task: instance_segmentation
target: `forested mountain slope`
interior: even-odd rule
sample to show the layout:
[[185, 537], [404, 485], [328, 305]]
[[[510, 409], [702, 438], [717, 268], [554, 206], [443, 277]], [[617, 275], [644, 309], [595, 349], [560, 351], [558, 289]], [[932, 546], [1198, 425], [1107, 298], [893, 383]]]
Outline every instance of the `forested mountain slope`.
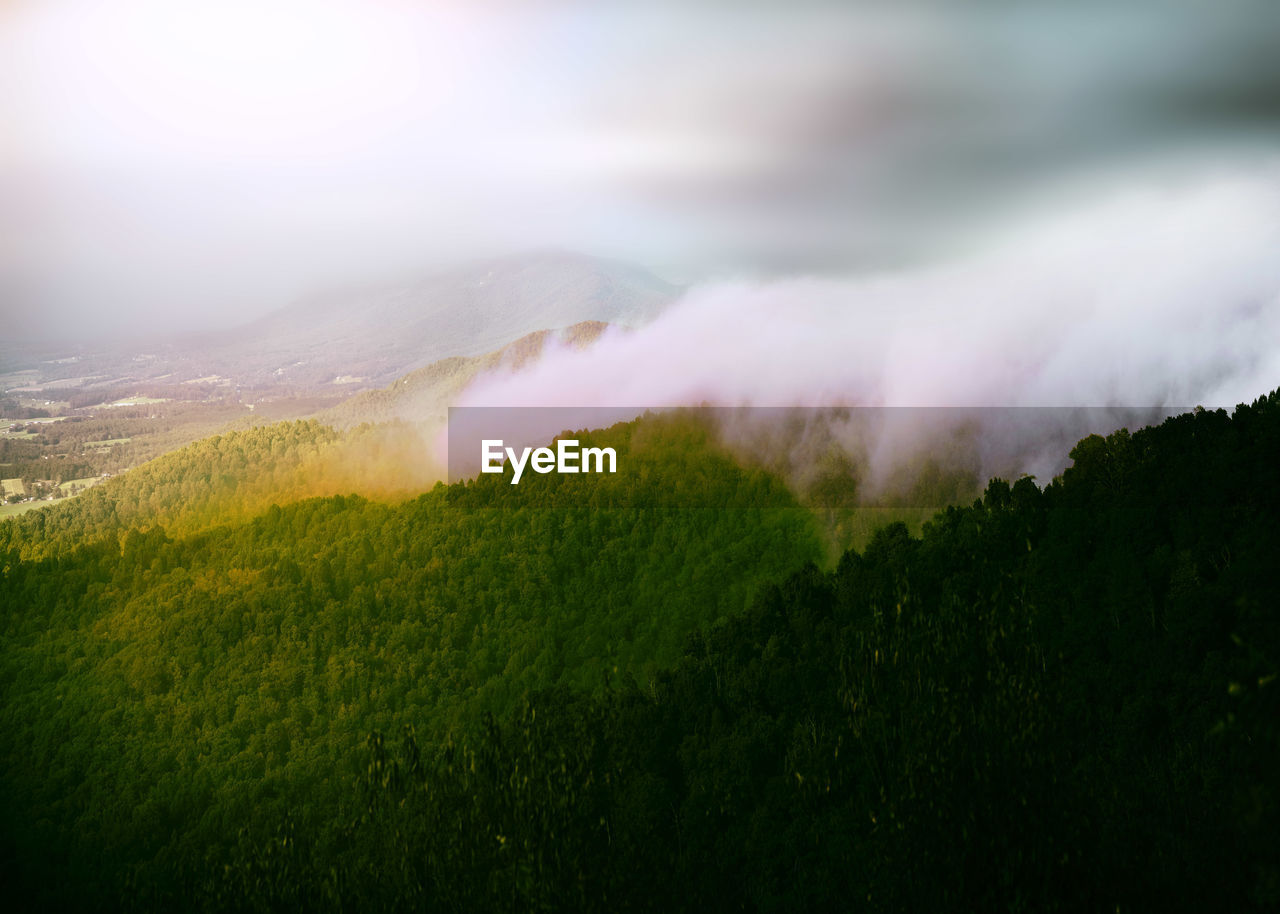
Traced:
[[980, 501], [940, 513], [917, 537], [890, 525], [828, 573], [795, 567], [819, 553], [812, 527], [772, 476], [739, 468], [695, 424], [647, 419], [594, 435], [618, 449], [625, 476], [531, 477], [528, 488], [491, 476], [395, 506], [346, 497], [309, 500], [177, 537], [147, 524], [56, 554], [5, 558], [0, 699], [4, 876], [16, 900], [60, 907], [237, 910], [849, 910], [1273, 910], [1280, 902], [1280, 692], [1280, 530], [1280, 391], [1228, 413], [1197, 411], [1141, 431], [1080, 440], [1065, 474], [1041, 491], [1031, 479], [990, 483]]
[[293, 816], [245, 834], [234, 855], [199, 883], [206, 905], [328, 909], [845, 910], [972, 910], [1265, 911], [1280, 906], [1280, 612], [1280, 527], [1280, 392], [1234, 411], [1189, 413], [1132, 435], [1090, 436], [1074, 448], [1072, 468], [1042, 492], [1029, 480], [990, 483], [981, 501], [940, 514], [917, 539], [892, 525], [826, 575], [811, 567], [763, 593], [748, 612], [691, 639], [680, 663], [649, 686], [623, 686], [597, 697], [561, 690], [539, 693], [508, 717], [474, 724], [466, 736], [441, 749], [424, 748], [420, 733], [374, 735], [360, 779], [361, 813], [318, 828]]
[[[1, 578], [0, 749], [6, 870], [29, 891], [69, 906], [135, 897], [125, 880], [176, 889], [168, 874], [223, 852], [241, 824], [274, 821], [289, 812], [317, 823], [343, 820], [355, 808], [351, 785], [363, 765], [361, 748], [369, 731], [413, 724], [432, 746], [485, 710], [506, 714], [530, 692], [559, 685], [589, 694], [613, 681], [647, 682], [676, 661], [687, 633], [743, 611], [758, 584], [814, 559], [820, 551], [811, 519], [772, 477], [740, 469], [690, 423], [663, 420], [632, 423], [582, 438], [619, 451], [619, 473], [563, 478], [533, 476], [516, 487], [493, 475], [393, 505], [340, 496], [269, 508], [247, 523], [236, 517], [177, 536], [158, 524], [136, 479], [137, 506], [121, 508], [104, 528], [91, 516], [80, 544], [41, 551], [10, 540]], [[193, 475], [183, 476], [181, 459], [150, 478], [158, 501], [184, 498], [190, 480], [219, 482], [219, 468], [235, 482], [238, 453], [223, 440], [188, 454]], [[325, 444], [325, 432], [298, 424], [281, 447], [283, 473], [306, 466], [283, 459], [298, 445]]]
[[485, 372], [517, 372], [537, 362], [548, 348], [557, 345], [581, 349], [593, 344], [608, 328], [608, 324], [596, 321], [584, 321], [558, 331], [542, 330], [531, 333], [497, 350], [477, 356], [456, 356], [443, 359], [409, 373], [384, 388], [362, 392], [318, 414], [319, 421], [341, 428], [394, 421], [444, 423], [449, 408], [472, 381]]
[[435, 464], [430, 448], [417, 431], [401, 423], [367, 426], [340, 432], [313, 420], [279, 423], [211, 436], [148, 462], [87, 491], [74, 500], [56, 503], [0, 523], [0, 557], [10, 552], [27, 559], [69, 552], [84, 543], [106, 537], [114, 541], [133, 526], [163, 525], [170, 533], [190, 532], [210, 526], [248, 520], [270, 507], [322, 495], [356, 493], [371, 497], [403, 497], [423, 491], [444, 476], [444, 468]]

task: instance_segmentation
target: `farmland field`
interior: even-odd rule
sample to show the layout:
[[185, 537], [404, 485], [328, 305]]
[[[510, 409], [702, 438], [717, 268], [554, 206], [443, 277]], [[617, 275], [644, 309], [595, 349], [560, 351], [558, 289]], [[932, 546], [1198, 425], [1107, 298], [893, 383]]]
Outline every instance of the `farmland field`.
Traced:
[[89, 441], [84, 443], [84, 447], [88, 448], [109, 447], [130, 442], [131, 438], [126, 437], [124, 438], [116, 438], [97, 441]]
[[86, 489], [100, 482], [103, 477], [95, 476], [71, 480], [62, 482], [59, 487], [65, 494], [69, 494], [73, 488], [78, 487], [81, 489]]

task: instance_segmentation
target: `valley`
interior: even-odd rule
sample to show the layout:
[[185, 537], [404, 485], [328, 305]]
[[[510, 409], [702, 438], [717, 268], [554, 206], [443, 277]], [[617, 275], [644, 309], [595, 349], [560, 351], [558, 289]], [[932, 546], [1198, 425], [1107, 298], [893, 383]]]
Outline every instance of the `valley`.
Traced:
[[[121, 344], [98, 349], [84, 344], [4, 344], [0, 354], [0, 476], [23, 482], [6, 489], [0, 518], [67, 496], [65, 484], [83, 478], [103, 479], [211, 434], [313, 416], [343, 429], [370, 422], [442, 423], [449, 407], [473, 379], [486, 372], [517, 372], [536, 362], [547, 346], [587, 347], [612, 325], [624, 328], [651, 318], [675, 296], [677, 290], [635, 268], [570, 255], [530, 255], [463, 269], [402, 287], [331, 295], [321, 301], [306, 301], [235, 331], [162, 342], [141, 353]], [[495, 308], [511, 315], [497, 320]]]

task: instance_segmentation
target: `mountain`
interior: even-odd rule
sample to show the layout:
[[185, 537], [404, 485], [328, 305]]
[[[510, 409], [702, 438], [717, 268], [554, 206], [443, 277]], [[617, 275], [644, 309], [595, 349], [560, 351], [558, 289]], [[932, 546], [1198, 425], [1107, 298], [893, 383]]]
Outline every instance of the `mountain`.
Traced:
[[231, 377], [239, 384], [257, 386], [277, 382], [306, 387], [337, 384], [384, 385], [409, 372], [445, 358], [475, 356], [495, 350], [538, 330], [557, 330], [589, 320], [631, 327], [645, 323], [675, 298], [680, 290], [637, 267], [575, 254], [557, 253], [508, 258], [442, 273], [414, 283], [325, 296], [299, 302], [240, 329], [201, 351], [199, 371]]
[[[493, 475], [391, 504], [349, 495], [295, 501], [297, 482], [321, 484], [341, 446], [338, 433], [313, 423], [293, 423], [212, 438], [104, 484], [73, 503], [23, 515], [0, 527], [0, 850], [12, 910], [173, 909], [171, 863], [201, 871], [207, 852], [227, 853], [246, 814], [270, 823], [289, 814], [333, 820], [345, 817], [369, 729], [411, 727], [443, 744], [457, 721], [518, 708], [526, 693], [561, 685], [590, 694], [619, 679], [646, 681], [679, 661], [687, 635], [743, 611], [758, 586], [819, 558], [815, 525], [775, 478], [738, 466], [699, 427], [676, 418], [650, 418], [583, 435], [584, 442], [618, 449], [618, 473], [535, 478], [516, 487]], [[354, 471], [380, 472], [370, 460], [350, 459]], [[257, 499], [269, 486], [279, 494], [274, 506]], [[696, 507], [707, 497], [727, 510]], [[48, 900], [26, 904], [25, 891]]]
[[0, 345], [0, 388], [16, 398], [57, 399], [99, 391], [122, 396], [146, 389], [161, 397], [234, 396], [239, 390], [247, 401], [285, 391], [342, 394], [384, 386], [412, 371], [450, 357], [468, 358], [498, 350], [538, 330], [560, 330], [590, 320], [632, 328], [657, 316], [682, 290], [633, 265], [571, 253], [551, 252], [489, 260], [407, 282], [336, 291], [299, 301], [253, 322], [223, 331], [190, 334], [174, 339], [92, 345], [20, 344]]
[[[1196, 410], [1152, 427], [1082, 438], [1053, 482], [990, 480], [981, 498], [935, 515], [917, 536], [895, 523], [821, 572], [814, 526], [775, 475], [742, 466], [699, 425], [672, 413], [580, 434], [619, 453], [618, 473], [532, 477], [517, 487], [489, 475], [391, 504], [348, 495], [297, 500], [296, 482], [322, 475], [341, 433], [302, 422], [208, 440], [44, 512], [31, 512], [0, 527], [0, 852], [8, 909], [25, 910], [485, 911], [490, 910], [730, 911], [866, 909], [872, 911], [1280, 910], [1280, 690], [1279, 564], [1280, 390], [1231, 412]], [[286, 497], [252, 506], [269, 482]]]

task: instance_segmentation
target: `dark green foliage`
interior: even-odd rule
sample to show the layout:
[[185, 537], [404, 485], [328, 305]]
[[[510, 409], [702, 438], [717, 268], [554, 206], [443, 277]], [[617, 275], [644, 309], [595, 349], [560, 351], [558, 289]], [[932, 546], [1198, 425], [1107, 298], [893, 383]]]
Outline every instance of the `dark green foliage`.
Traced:
[[[694, 635], [680, 664], [645, 687], [626, 686], [593, 699], [560, 691], [539, 694], [501, 723], [484, 723], [433, 755], [407, 740], [398, 752], [379, 741], [372, 744], [364, 814], [356, 825], [316, 832], [354, 853], [310, 856], [290, 886], [331, 886], [319, 907], [393, 910], [583, 909], [588, 910], [1273, 910], [1277, 904], [1278, 638], [1277, 619], [1280, 396], [1235, 412], [1190, 414], [1153, 429], [1081, 441], [1071, 470], [1042, 493], [1030, 480], [992, 481], [980, 502], [940, 514], [917, 540], [894, 524], [827, 575], [811, 567], [764, 592], [747, 613]], [[263, 858], [253, 843], [241, 846], [233, 872]], [[233, 883], [210, 874], [204, 890], [225, 893]], [[272, 897], [250, 890], [221, 897], [266, 902]]]
[[[4, 693], [26, 711], [6, 710], [7, 762], [8, 861], [41, 834], [50, 876], [71, 874], [84, 885], [120, 886], [122, 860], [142, 860], [122, 898], [143, 907], [269, 910], [1274, 910], [1279, 904], [1280, 703], [1280, 529], [1280, 394], [1234, 412], [1196, 412], [1139, 432], [1084, 439], [1073, 452], [1074, 467], [1042, 491], [1029, 479], [990, 482], [981, 501], [938, 514], [918, 538], [892, 524], [828, 573], [809, 566], [785, 578], [787, 529], [772, 512], [617, 508], [619, 491], [567, 492], [561, 482], [520, 491], [529, 508], [492, 508], [511, 488], [495, 478], [394, 509], [348, 498], [309, 502], [185, 541], [141, 530], [113, 548], [85, 547], [52, 574], [12, 562], [4, 584], [34, 608], [7, 618]], [[153, 750], [179, 744], [173, 716], [144, 714], [183, 693], [197, 674], [156, 663], [132, 645], [174, 624], [208, 639], [200, 694], [208, 704], [193, 753], [157, 765], [119, 737], [154, 732]], [[677, 496], [669, 487], [699, 466], [697, 430], [674, 427], [663, 440], [678, 445], [644, 471], [659, 505]], [[770, 502], [768, 480], [719, 468], [696, 485], [734, 479], [715, 495], [736, 506]], [[344, 673], [325, 680], [314, 671], [331, 660], [307, 640], [330, 625], [358, 647]], [[228, 675], [237, 652], [254, 646], [261, 671], [302, 666], [301, 681], [264, 671], [254, 700]], [[80, 813], [106, 792], [123, 792], [130, 826]], [[406, 642], [381, 635], [389, 618], [449, 620]], [[78, 726], [111, 743], [81, 758], [65, 744]], [[774, 580], [740, 613], [731, 610], [765, 570]], [[98, 854], [59, 831], [71, 822], [92, 830]], [[205, 608], [178, 617], [162, 607], [183, 593]], [[678, 658], [661, 638], [673, 619], [685, 619]], [[122, 691], [118, 704], [82, 705], [107, 683]], [[589, 553], [607, 572], [560, 560], [562, 549]], [[478, 548], [496, 536], [525, 545], [519, 551]], [[555, 528], [555, 549], [527, 548]], [[85, 656], [99, 642], [114, 646], [109, 656]], [[764, 537], [735, 553], [734, 537]], [[427, 609], [441, 592], [454, 602]]]
[[[270, 508], [250, 522], [209, 527], [185, 536], [121, 519], [143, 516], [147, 489], [136, 480], [115, 489], [138, 500], [88, 500], [72, 514], [83, 526], [57, 527], [54, 537], [87, 531], [72, 548], [13, 541], [4, 562], [0, 668], [0, 749], [4, 762], [5, 832], [23, 869], [63, 904], [113, 896], [132, 867], [130, 898], [176, 884], [166, 875], [221, 848], [243, 823], [335, 821], [348, 813], [365, 734], [413, 723], [433, 747], [465, 720], [518, 707], [527, 692], [564, 684], [588, 693], [621, 676], [647, 680], [676, 661], [687, 632], [743, 610], [757, 585], [820, 554], [813, 522], [773, 479], [736, 468], [694, 426], [658, 422], [643, 429], [623, 425], [595, 437], [621, 451], [618, 476], [579, 476], [569, 486], [552, 477], [534, 477], [517, 487], [491, 476], [394, 506], [343, 495]], [[211, 472], [236, 485], [253, 454], [276, 453], [263, 469], [298, 466], [297, 450], [329, 432], [299, 424], [231, 436], [206, 443], [142, 473], [161, 504], [194, 516], [174, 498]], [[159, 893], [157, 906], [172, 907], [175, 895]], [[697, 507], [711, 499], [729, 509]], [[95, 504], [111, 510], [95, 521]]]

